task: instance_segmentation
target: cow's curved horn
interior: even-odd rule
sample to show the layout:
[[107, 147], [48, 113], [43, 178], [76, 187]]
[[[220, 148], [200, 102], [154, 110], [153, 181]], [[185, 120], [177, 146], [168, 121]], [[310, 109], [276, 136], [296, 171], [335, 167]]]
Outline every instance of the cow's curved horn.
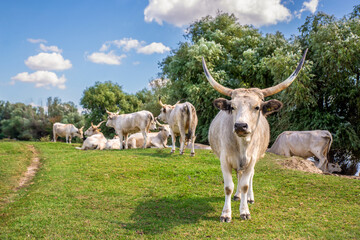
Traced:
[[159, 105], [160, 103], [161, 107], [164, 107], [164, 105], [161, 100], [161, 97], [159, 95]]
[[305, 61], [305, 59], [308, 49], [306, 49], [304, 54], [297, 67], [295, 71], [284, 81], [275, 86], [264, 89], [262, 89], [262, 92], [264, 96], [265, 97], [273, 95], [285, 89], [295, 80], [303, 65]]
[[175, 105], [179, 104], [181, 100], [180, 100], [176, 102]]
[[105, 108], [107, 114], [111, 114], [111, 112], [110, 112]]
[[91, 122], [91, 126], [94, 128], [93, 122]]
[[233, 89], [228, 88], [223, 86], [214, 80], [210, 73], [209, 72], [206, 65], [204, 58], [202, 56], [202, 63], [203, 69], [205, 73], [207, 79], [214, 89], [221, 93], [222, 94], [227, 96], [231, 96]]
[[99, 128], [101, 124], [105, 122], [106, 121], [102, 121], [95, 127]]
[[158, 122], [157, 118], [155, 118], [155, 120], [156, 124], [160, 126], [161, 127], [165, 126], [164, 125]]

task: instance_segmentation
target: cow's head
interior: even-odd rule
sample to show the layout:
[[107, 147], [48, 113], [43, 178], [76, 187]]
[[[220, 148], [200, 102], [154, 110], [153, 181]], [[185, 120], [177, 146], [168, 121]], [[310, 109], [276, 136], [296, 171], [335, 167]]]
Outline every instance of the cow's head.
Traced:
[[216, 82], [210, 74], [207, 68], [204, 58], [202, 59], [203, 69], [208, 80], [215, 90], [231, 98], [231, 100], [221, 98], [214, 100], [214, 106], [231, 114], [232, 114], [234, 122], [233, 129], [237, 136], [242, 137], [246, 137], [252, 134], [256, 128], [261, 115], [265, 116], [278, 111], [282, 108], [282, 104], [280, 101], [273, 99], [268, 101], [264, 101], [265, 97], [275, 94], [285, 89], [294, 81], [302, 67], [303, 63], [304, 63], [307, 50], [306, 50], [295, 71], [291, 74], [289, 78], [277, 85], [269, 88], [263, 89], [254, 88], [246, 89], [242, 88], [232, 89], [225, 87]]
[[83, 137], [83, 130], [84, 126], [79, 129], [77, 131], [75, 135], [80, 138], [83, 139], [84, 135]]
[[100, 132], [101, 130], [100, 128], [101, 124], [105, 122], [106, 121], [102, 121], [97, 125], [93, 125], [92, 121], [91, 124], [91, 126], [85, 131], [84, 135], [87, 136], [91, 136]]
[[106, 124], [107, 127], [113, 127], [114, 129], [115, 125], [115, 120], [118, 115], [119, 111], [115, 113], [109, 112], [107, 109], [106, 112], [108, 115], [107, 121]]
[[156, 118], [160, 120], [160, 121], [167, 122], [168, 122], [168, 118], [169, 118], [171, 112], [180, 101], [179, 101], [174, 105], [163, 104], [161, 100], [161, 97], [159, 97], [159, 103], [161, 106], [160, 113], [158, 117]]
[[159, 127], [158, 126], [159, 131], [163, 133], [168, 137], [171, 135], [170, 128], [168, 124], [162, 124], [157, 121], [157, 118], [155, 118], [156, 123]]

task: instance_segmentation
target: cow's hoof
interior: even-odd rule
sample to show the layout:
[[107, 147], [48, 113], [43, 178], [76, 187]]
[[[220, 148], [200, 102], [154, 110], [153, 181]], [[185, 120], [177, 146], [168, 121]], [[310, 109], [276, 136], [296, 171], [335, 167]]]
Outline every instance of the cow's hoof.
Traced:
[[255, 201], [253, 200], [248, 200], [249, 205], [250, 204], [254, 204]]
[[240, 214], [240, 218], [243, 220], [250, 220], [251, 219], [251, 215], [249, 214]]
[[184, 153], [185, 152], [180, 152], [180, 155], [183, 155]]
[[220, 222], [231, 222], [231, 217], [227, 217], [221, 216], [220, 218]]
[[173, 149], [170, 153], [170, 154], [174, 154], [175, 152]]
[[195, 153], [191, 153], [190, 155], [191, 157], [195, 156]]
[[240, 197], [236, 196], [234, 196], [233, 200], [236, 201], [240, 201], [242, 199]]

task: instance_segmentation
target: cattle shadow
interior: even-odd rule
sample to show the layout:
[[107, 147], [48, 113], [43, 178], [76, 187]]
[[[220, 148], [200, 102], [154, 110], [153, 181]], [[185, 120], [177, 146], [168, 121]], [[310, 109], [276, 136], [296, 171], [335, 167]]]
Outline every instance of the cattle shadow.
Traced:
[[144, 234], [151, 235], [160, 234], [168, 231], [175, 227], [180, 225], [193, 224], [202, 220], [219, 221], [218, 216], [211, 214], [215, 212], [213, 207], [208, 203], [213, 202], [221, 202], [223, 198], [213, 198], [181, 197], [163, 197], [165, 198], [150, 199], [139, 203], [131, 216], [132, 223], [123, 223], [121, 224], [125, 229], [136, 232], [141, 235]]
[[[169, 152], [171, 152], [171, 149], [158, 149], [154, 152], [145, 152], [147, 153], [143, 152], [137, 153], [139, 155], [155, 157], [162, 158], [170, 158], [168, 157], [175, 155]], [[179, 153], [176, 154], [179, 155]]]

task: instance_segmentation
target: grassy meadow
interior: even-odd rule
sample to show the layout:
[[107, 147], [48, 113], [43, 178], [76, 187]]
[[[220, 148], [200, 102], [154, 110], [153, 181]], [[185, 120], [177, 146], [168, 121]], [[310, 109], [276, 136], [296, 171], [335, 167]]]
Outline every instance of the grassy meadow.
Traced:
[[[181, 157], [178, 152], [170, 156], [170, 149], [136, 149], [120, 151], [81, 151], [74, 148], [77, 144], [30, 142], [0, 142], [0, 232], [0, 239], [192, 239], [328, 239], [360, 239], [360, 184], [359, 180], [326, 175], [311, 174], [293, 170], [284, 169], [275, 161], [281, 161], [277, 155], [268, 154], [256, 164], [254, 180], [255, 204], [250, 205], [252, 220], [242, 221], [239, 216], [239, 202], [232, 202], [233, 219], [231, 223], [220, 223], [219, 220], [224, 202], [223, 184], [219, 161], [214, 154], [206, 150], [196, 150], [196, 157], [190, 157], [189, 150]], [[41, 167], [30, 185], [15, 192], [16, 182], [30, 161], [32, 153], [26, 148], [30, 143], [38, 151], [41, 162]]]

